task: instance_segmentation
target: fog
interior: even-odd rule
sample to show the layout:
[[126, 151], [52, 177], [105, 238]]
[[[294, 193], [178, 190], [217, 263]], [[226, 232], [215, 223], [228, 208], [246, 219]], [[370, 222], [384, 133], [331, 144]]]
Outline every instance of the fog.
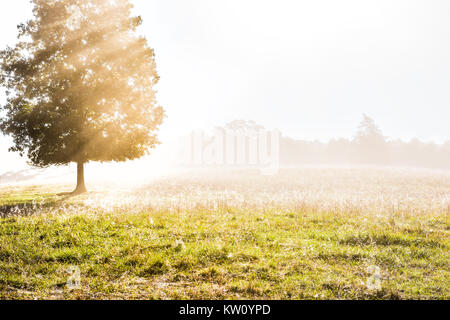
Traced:
[[[123, 164], [90, 164], [87, 169], [90, 176], [107, 177], [109, 170], [120, 172], [123, 180], [140, 171], [140, 178], [172, 173], [187, 168], [170, 160], [179, 150], [178, 137], [189, 135], [192, 130], [202, 130], [211, 134], [213, 129], [239, 119], [252, 120], [268, 130], [278, 129], [280, 133], [280, 166], [328, 165], [387, 166], [448, 169], [450, 130], [448, 126], [450, 98], [448, 91], [450, 84], [450, 19], [450, 3], [446, 1], [330, 1], [227, 1], [135, 0], [135, 12], [143, 17], [144, 23], [140, 30], [156, 53], [157, 68], [161, 78], [157, 88], [159, 101], [168, 114], [160, 133], [162, 143], [149, 157]], [[0, 183], [29, 180], [31, 176], [25, 159], [8, 152], [11, 142], [9, 138], [0, 136]], [[0, 46], [13, 45], [17, 32], [15, 26], [30, 16], [31, 6], [27, 0], [17, 0], [0, 13]], [[382, 141], [357, 141], [358, 129], [363, 113], [373, 119], [383, 137]], [[43, 175], [73, 178], [73, 168], [60, 168], [40, 171]], [[0, 102], [5, 100], [0, 92]]]

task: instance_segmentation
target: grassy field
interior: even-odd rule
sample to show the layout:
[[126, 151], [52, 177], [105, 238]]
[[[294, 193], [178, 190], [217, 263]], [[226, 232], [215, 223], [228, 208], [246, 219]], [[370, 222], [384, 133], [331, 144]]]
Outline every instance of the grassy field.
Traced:
[[[277, 176], [265, 177], [256, 172], [201, 173], [159, 180], [147, 186], [112, 190], [100, 185], [90, 185], [91, 193], [77, 197], [70, 197], [60, 193], [71, 189], [67, 186], [7, 186], [0, 188], [0, 299], [450, 299], [450, 173], [405, 170], [373, 169], [294, 169], [281, 171]], [[66, 286], [70, 266], [79, 267], [81, 274], [81, 287], [72, 291]], [[378, 267], [380, 271], [380, 288], [368, 287]]]

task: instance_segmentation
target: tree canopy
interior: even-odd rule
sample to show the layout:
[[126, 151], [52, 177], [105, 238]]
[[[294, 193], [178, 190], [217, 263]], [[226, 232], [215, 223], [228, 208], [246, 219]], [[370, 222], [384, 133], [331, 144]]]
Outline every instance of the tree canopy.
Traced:
[[363, 119], [359, 125], [357, 134], [355, 139], [357, 143], [365, 144], [364, 143], [370, 144], [385, 143], [385, 138], [377, 125], [374, 120], [365, 114], [363, 114]]
[[19, 43], [0, 52], [1, 84], [7, 91], [7, 101], [1, 108], [5, 116], [0, 122], [0, 128], [4, 133], [13, 137], [14, 144], [10, 150], [27, 156], [35, 166], [63, 165], [73, 162], [81, 164], [91, 161], [122, 161], [138, 158], [148, 153], [158, 142], [156, 133], [164, 115], [163, 109], [157, 104], [154, 87], [159, 79], [156, 68], [154, 51], [148, 46], [146, 39], [137, 33], [138, 26], [142, 23], [142, 19], [131, 15], [132, 6], [128, 0], [32, 0], [34, 17], [29, 21], [18, 26]]

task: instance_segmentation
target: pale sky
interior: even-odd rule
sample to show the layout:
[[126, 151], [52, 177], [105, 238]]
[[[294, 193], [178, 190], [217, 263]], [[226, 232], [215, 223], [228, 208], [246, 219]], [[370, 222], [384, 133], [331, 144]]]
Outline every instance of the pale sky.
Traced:
[[[406, 140], [416, 137], [425, 141], [442, 142], [450, 138], [450, 0], [309, 0], [134, 0], [136, 12], [145, 19], [141, 31], [155, 50], [161, 80], [158, 86], [160, 104], [166, 109], [168, 117], [161, 133], [163, 138], [181, 134], [193, 128], [210, 128], [235, 119], [254, 120], [269, 128], [279, 128], [283, 134], [296, 138], [325, 140], [338, 137], [352, 138], [363, 112], [374, 118], [386, 136]], [[0, 2], [0, 47], [15, 43], [16, 25], [30, 16], [31, 6], [28, 0], [17, 0]], [[6, 154], [8, 142], [0, 136], [0, 156], [2, 168], [19, 166], [15, 156]]]

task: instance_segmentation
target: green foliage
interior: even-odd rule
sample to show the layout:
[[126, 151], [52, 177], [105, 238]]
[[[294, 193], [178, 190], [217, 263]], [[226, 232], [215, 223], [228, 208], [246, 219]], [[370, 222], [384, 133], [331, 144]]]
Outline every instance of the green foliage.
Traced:
[[7, 90], [8, 102], [1, 108], [7, 115], [0, 123], [0, 130], [14, 138], [14, 146], [10, 149], [27, 155], [32, 163], [37, 166], [60, 165], [76, 162], [83, 163], [90, 161], [123, 161], [140, 157], [157, 144], [156, 132], [163, 119], [163, 109], [157, 105], [154, 87], [158, 81], [153, 50], [148, 47], [146, 39], [136, 34], [136, 29], [142, 22], [141, 18], [131, 16], [131, 5], [128, 0], [107, 1], [103, 0], [34, 0], [34, 18], [25, 24], [19, 25], [19, 43], [13, 48], [8, 48], [0, 53], [0, 66], [2, 71], [0, 82]]

